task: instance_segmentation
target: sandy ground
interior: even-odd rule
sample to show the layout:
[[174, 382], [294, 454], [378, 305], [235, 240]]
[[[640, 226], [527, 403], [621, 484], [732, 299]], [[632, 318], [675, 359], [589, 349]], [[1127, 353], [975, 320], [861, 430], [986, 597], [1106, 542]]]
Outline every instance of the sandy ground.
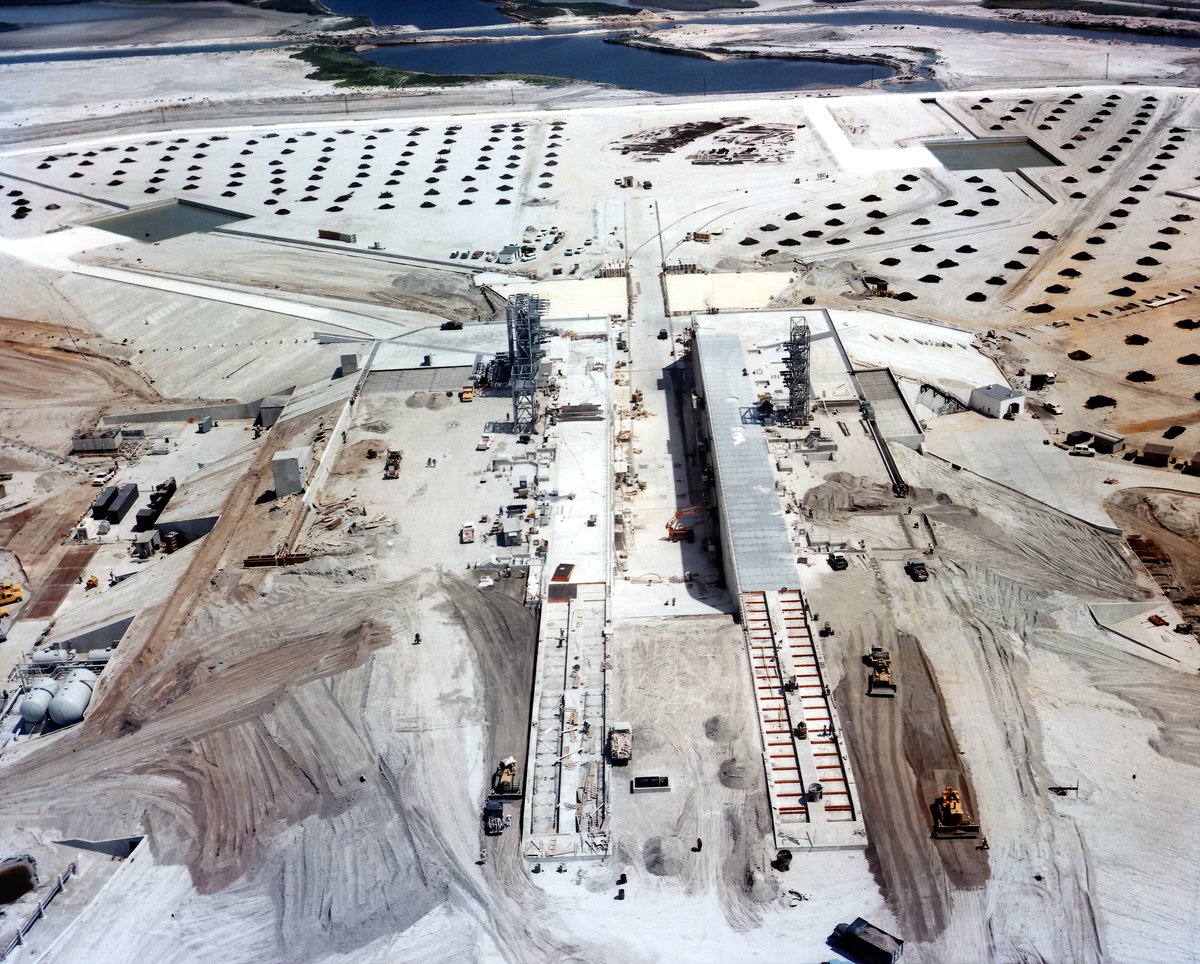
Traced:
[[[341, 347], [312, 340], [312, 330], [342, 325], [352, 339], [417, 337], [436, 354], [443, 317], [471, 322], [496, 310], [467, 283], [458, 251], [489, 251], [562, 229], [566, 237], [521, 266], [543, 278], [594, 274], [606, 261], [631, 259], [631, 357], [619, 380], [650, 395], [629, 455], [649, 481], [629, 561], [636, 576], [690, 562], [660, 537], [668, 513], [692, 496], [698, 468], [677, 428], [687, 386], [670, 373], [680, 319], [663, 318], [658, 273], [663, 259], [717, 272], [797, 270], [779, 308], [814, 299], [840, 309], [881, 306], [969, 329], [924, 355], [926, 329], [878, 316], [853, 337], [911, 378], [970, 380], [986, 368], [952, 363], [974, 332], [997, 328], [1019, 348], [994, 350], [1005, 370], [1044, 364], [1063, 371], [1062, 399], [1071, 405], [1117, 379], [1132, 352], [1185, 353], [1189, 309], [1145, 304], [1192, 282], [1188, 196], [1196, 107], [1192, 91], [1174, 87], [1009, 88], [935, 97], [745, 98], [664, 105], [554, 90], [532, 106], [505, 105], [510, 89], [360, 101], [333, 118], [320, 100], [277, 106], [243, 93], [281, 78], [280, 98], [315, 88], [276, 54], [172, 58], [172, 78], [148, 62], [131, 91], [84, 109], [120, 64], [38, 67], [0, 67], [24, 95], [7, 103], [7, 123], [40, 122], [0, 160], [0, 192], [28, 215], [0, 217], [12, 435], [15, 467], [46, 488], [44, 504], [0, 518], [0, 534], [38, 587], [94, 492], [49, 459], [78, 422], [163, 395], [249, 398], [298, 385], [297, 414], [205, 471], [222, 518], [205, 539], [163, 562], [153, 591], [112, 591], [95, 610], [140, 609], [83, 725], [5, 751], [0, 823], [8, 849], [36, 854], [48, 873], [66, 861], [51, 839], [149, 834], [148, 845], [84, 908], [38, 923], [33, 958], [190, 960], [220, 951], [245, 960], [668, 960], [685, 944], [696, 960], [825, 958], [831, 926], [861, 914], [903, 935], [915, 960], [1133, 960], [1152, 946], [1179, 960], [1196, 946], [1196, 860], [1185, 831], [1200, 754], [1191, 720], [1199, 661], [1154, 654], [1097, 625], [1086, 604], [1157, 601], [1155, 582], [1118, 537], [936, 459], [896, 452], [913, 496], [895, 501], [864, 445], [812, 470], [810, 537], [866, 544], [843, 574], [814, 557], [799, 576], [813, 609], [836, 626], [826, 656], [863, 796], [869, 852], [799, 855], [790, 878], [768, 871], [762, 773], [739, 637], [720, 594], [687, 602], [707, 615], [662, 621], [663, 585], [624, 586], [613, 631], [623, 662], [613, 699], [637, 726], [639, 763], [678, 776], [678, 790], [614, 807], [614, 853], [604, 864], [528, 867], [511, 832], [487, 844], [478, 812], [498, 754], [523, 756], [534, 621], [520, 577], [481, 587], [496, 547], [457, 540], [463, 522], [491, 517], [511, 496], [511, 477], [488, 466], [521, 450], [509, 437], [480, 452], [475, 440], [509, 405], [381, 379], [345, 409], [349, 383], [332, 377]], [[72, 225], [84, 217], [175, 194], [238, 209], [257, 238], [212, 234], [143, 245]], [[1193, 590], [1195, 507], [1132, 476], [1109, 510], [1161, 546], [1184, 594]], [[968, 134], [1029, 134], [1065, 163], [1017, 175], [943, 170], [918, 140]], [[1114, 414], [1147, 433], [1188, 412], [1186, 378], [1163, 362], [1153, 391], [1123, 389]], [[315, 506], [270, 497], [272, 452], [309, 443], [329, 452]], [[927, 840], [927, 803], [942, 781], [959, 781], [992, 846]], [[1020, 68], [1013, 50], [952, 36], [940, 56], [971, 86]], [[897, 652], [898, 699], [866, 700], [861, 655], [877, 641]], [[242, 558], [284, 545], [318, 553], [310, 562], [281, 571], [242, 570]], [[1094, 63], [1065, 42], [1036, 52], [1073, 81], [1095, 78]], [[1175, 56], [1114, 55], [1113, 79], [1176, 69]], [[769, 154], [764, 164], [693, 165], [691, 155], [736, 146]], [[329, 220], [358, 231], [357, 254], [311, 247]], [[932, 543], [929, 583], [908, 582], [902, 560]], [[405, 450], [400, 479], [385, 482], [374, 447]], [[59, 310], [91, 354], [66, 356]], [[978, 418], [968, 429], [995, 448], [1013, 442]], [[865, 298], [868, 276], [910, 299]], [[1122, 354], [1115, 344], [1132, 330], [1152, 339]], [[1062, 357], [1078, 344], [1095, 359], [1070, 368]], [[637, 148], [669, 137], [684, 142], [662, 155]], [[629, 874], [627, 900], [614, 901], [618, 873]], [[209, 103], [160, 114], [187, 95]], [[618, 188], [626, 173], [653, 188]]]
[[230, 40], [246, 37], [256, 38], [318, 29], [333, 22], [330, 18], [317, 18], [261, 9], [248, 5], [218, 2], [200, 2], [185, 5], [101, 3], [88, 5], [26, 7], [0, 6], [0, 22], [16, 25], [20, 30], [5, 32], [0, 39], [0, 51], [9, 52], [88, 47], [111, 47], [152, 43], [162, 44]]

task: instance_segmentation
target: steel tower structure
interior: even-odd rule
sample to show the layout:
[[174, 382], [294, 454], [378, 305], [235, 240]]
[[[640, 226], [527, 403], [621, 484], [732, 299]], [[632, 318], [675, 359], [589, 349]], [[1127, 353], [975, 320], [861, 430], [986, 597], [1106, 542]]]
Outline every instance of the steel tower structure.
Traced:
[[529, 433], [535, 431], [537, 416], [536, 386], [540, 363], [545, 353], [542, 347], [544, 339], [541, 324], [541, 313], [548, 305], [547, 301], [528, 294], [516, 294], [509, 298], [507, 308], [509, 354], [512, 364], [510, 383], [512, 392], [514, 432]]
[[801, 316], [791, 318], [790, 334], [785, 353], [785, 370], [782, 377], [789, 393], [787, 413], [787, 421], [794, 426], [802, 426], [808, 424], [811, 415], [810, 350], [810, 330], [806, 320]]

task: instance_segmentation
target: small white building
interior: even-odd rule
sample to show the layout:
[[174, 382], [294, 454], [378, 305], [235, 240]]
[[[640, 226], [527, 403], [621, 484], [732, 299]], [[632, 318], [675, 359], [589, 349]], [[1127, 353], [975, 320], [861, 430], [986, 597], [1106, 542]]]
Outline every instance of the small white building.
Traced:
[[279, 451], [272, 457], [272, 466], [276, 498], [303, 492], [312, 466], [312, 452], [310, 447]]
[[969, 404], [971, 409], [989, 417], [998, 418], [1019, 415], [1025, 410], [1025, 394], [1007, 385], [992, 384], [975, 388], [972, 391]]

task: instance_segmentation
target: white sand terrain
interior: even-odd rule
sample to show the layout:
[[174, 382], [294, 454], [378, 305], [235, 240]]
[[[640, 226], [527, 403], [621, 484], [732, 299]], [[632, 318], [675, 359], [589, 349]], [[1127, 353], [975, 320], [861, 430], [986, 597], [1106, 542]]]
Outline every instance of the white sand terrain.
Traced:
[[[0, 666], [11, 668], [0, 719], [0, 873], [6, 873], [0, 944], [17, 961], [753, 961], [854, 959], [827, 944], [836, 924], [861, 916], [905, 941], [905, 961], [1187, 961], [1200, 939], [1192, 795], [1200, 779], [1196, 634], [1200, 522], [1196, 361], [1200, 296], [1194, 48], [916, 28], [698, 22], [684, 16], [663, 36], [677, 46], [921, 59], [931, 47], [940, 92], [850, 91], [674, 99], [580, 85], [388, 92], [337, 89], [279, 50], [0, 65], [0, 316], [0, 546], [23, 595], [1, 623]], [[748, 493], [716, 490], [708, 418], [746, 397], [729, 431], [773, 510], [753, 523], [779, 540], [821, 640], [818, 683], [836, 732], [766, 736], [764, 708], [789, 696], [765, 668], [714, 524]], [[111, 644], [83, 721], [59, 727], [21, 724], [18, 709], [58, 642], [82, 655]], [[504, 299], [527, 292], [548, 300], [536, 431], [512, 430]], [[179, 483], [157, 527], [185, 544], [135, 559], [132, 514], [102, 533], [90, 475], [116, 463], [115, 483]], [[814, 448], [803, 428], [759, 428], [764, 398], [785, 406], [780, 349], [801, 311], [813, 319]], [[851, 371], [887, 367], [920, 425], [920, 450], [872, 438]], [[193, 39], [265, 35], [307, 19], [243, 9], [201, 17]], [[705, 397], [692, 335], [736, 335], [726, 397]], [[930, 804], [947, 782], [963, 788], [979, 837], [932, 840]], [[1000, 381], [1026, 394], [1026, 409], [1010, 422], [963, 410], [974, 388]], [[523, 789], [501, 802], [504, 833], [488, 836], [480, 816], [498, 761], [513, 755]], [[897, 698], [868, 699], [863, 655], [876, 644], [893, 651]], [[122, 427], [126, 445], [115, 457], [68, 456], [77, 431]], [[835, 758], [796, 781], [776, 768], [796, 740]], [[779, 801], [816, 773], [829, 793], [785, 824]], [[1120, 432], [1126, 451], [1068, 453], [1072, 430]], [[833, 841], [837, 772], [854, 777], [852, 830]], [[632, 723], [634, 761], [616, 766], [602, 748], [610, 724]], [[670, 541], [665, 526], [690, 505], [695, 538]], [[631, 794], [632, 777], [668, 775], [669, 793]], [[276, 457], [300, 460], [307, 488], [292, 493]], [[983, 148], [972, 163], [937, 153], [944, 140]], [[130, 26], [148, 40], [175, 41], [179, 24]], [[68, 45], [68, 28], [48, 25], [39, 45]], [[905, 575], [912, 557], [928, 563], [927, 583]], [[72, 860], [75, 874], [34, 919]], [[1145, 444], [1172, 446], [1162, 467]]]

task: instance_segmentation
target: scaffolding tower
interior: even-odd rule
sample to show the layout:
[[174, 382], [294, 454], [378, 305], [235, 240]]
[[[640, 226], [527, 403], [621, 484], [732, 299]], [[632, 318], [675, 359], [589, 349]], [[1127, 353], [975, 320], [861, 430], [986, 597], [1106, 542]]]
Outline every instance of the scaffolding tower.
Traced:
[[785, 370], [782, 378], [788, 390], [787, 422], [796, 427], [807, 425], [811, 417], [810, 346], [810, 330], [806, 320], [802, 316], [791, 318], [790, 334], [785, 353]]
[[542, 347], [544, 339], [541, 324], [541, 313], [549, 306], [547, 301], [528, 294], [517, 294], [510, 297], [507, 304], [508, 344], [512, 368], [510, 380], [513, 409], [513, 430], [518, 433], [530, 433], [535, 431], [537, 416], [536, 388], [540, 363], [545, 353]]

